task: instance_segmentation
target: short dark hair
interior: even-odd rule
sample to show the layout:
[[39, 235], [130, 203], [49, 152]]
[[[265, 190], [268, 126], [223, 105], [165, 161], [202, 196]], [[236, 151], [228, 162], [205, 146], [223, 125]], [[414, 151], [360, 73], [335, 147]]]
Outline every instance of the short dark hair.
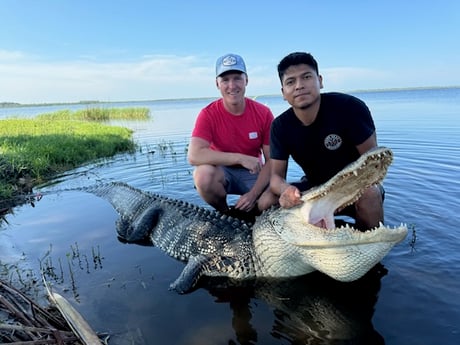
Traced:
[[318, 75], [319, 75], [318, 63], [315, 59], [310, 53], [302, 52], [293, 52], [283, 58], [279, 63], [277, 68], [280, 81], [282, 84], [282, 79], [287, 69], [291, 66], [296, 65], [305, 64], [309, 66], [315, 70]]

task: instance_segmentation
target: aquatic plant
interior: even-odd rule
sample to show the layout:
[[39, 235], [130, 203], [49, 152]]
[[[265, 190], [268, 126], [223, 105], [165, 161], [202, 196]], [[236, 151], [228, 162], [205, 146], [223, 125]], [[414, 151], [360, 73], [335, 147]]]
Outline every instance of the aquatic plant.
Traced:
[[50, 120], [71, 120], [94, 121], [124, 120], [148, 120], [150, 117], [150, 112], [149, 108], [137, 108], [133, 107], [121, 108], [108, 108], [98, 107], [96, 108], [87, 108], [74, 111], [66, 110], [61, 110], [49, 113], [44, 113], [37, 116], [37, 119]]

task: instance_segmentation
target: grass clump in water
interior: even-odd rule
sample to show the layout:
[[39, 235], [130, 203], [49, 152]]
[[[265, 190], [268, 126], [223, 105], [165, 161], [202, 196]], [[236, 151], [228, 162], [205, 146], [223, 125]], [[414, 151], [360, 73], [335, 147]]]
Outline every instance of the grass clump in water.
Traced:
[[67, 110], [61, 110], [54, 112], [41, 114], [37, 116], [38, 119], [55, 120], [72, 120], [95, 121], [124, 120], [146, 120], [150, 118], [150, 110], [147, 108], [90, 108], [73, 111]]
[[58, 173], [74, 168], [98, 158], [109, 157], [122, 152], [133, 152], [135, 148], [130, 129], [90, 122], [40, 117], [35, 119], [12, 119], [0, 120], [0, 206], [5, 207], [4, 203], [9, 199], [30, 191], [33, 186], [44, 182]]

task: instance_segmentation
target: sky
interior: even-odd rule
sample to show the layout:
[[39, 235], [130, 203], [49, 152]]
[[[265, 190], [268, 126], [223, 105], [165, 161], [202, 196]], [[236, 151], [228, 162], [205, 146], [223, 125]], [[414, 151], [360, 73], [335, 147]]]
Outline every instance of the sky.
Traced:
[[317, 59], [324, 84], [324, 91], [339, 91], [346, 92], [373, 89], [454, 86], [460, 85], [460, 0], [417, 1], [389, 0], [384, 1], [298, 0], [238, 0], [228, 1], [206, 0], [166, 0], [0, 0], [0, 102], [14, 102], [24, 104], [91, 101], [105, 101], [109, 102], [211, 97], [220, 96], [215, 84], [215, 61], [220, 56], [231, 52], [241, 55], [246, 62], [249, 81], [246, 95], [251, 96], [281, 94], [276, 65], [286, 55], [295, 51], [309, 52]]

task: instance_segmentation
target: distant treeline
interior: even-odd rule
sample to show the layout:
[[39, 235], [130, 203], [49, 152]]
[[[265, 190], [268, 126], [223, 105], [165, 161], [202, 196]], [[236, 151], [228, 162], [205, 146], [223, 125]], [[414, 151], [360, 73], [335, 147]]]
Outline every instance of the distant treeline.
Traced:
[[102, 103], [99, 101], [93, 101], [89, 100], [87, 101], [71, 102], [51, 103], [28, 104], [24, 104], [13, 102], [0, 102], [0, 108], [3, 107], [26, 107], [39, 106], [64, 105], [85, 104], [93, 104]]
[[21, 106], [21, 104], [20, 103], [8, 102], [0, 102], [0, 107], [10, 107]]

